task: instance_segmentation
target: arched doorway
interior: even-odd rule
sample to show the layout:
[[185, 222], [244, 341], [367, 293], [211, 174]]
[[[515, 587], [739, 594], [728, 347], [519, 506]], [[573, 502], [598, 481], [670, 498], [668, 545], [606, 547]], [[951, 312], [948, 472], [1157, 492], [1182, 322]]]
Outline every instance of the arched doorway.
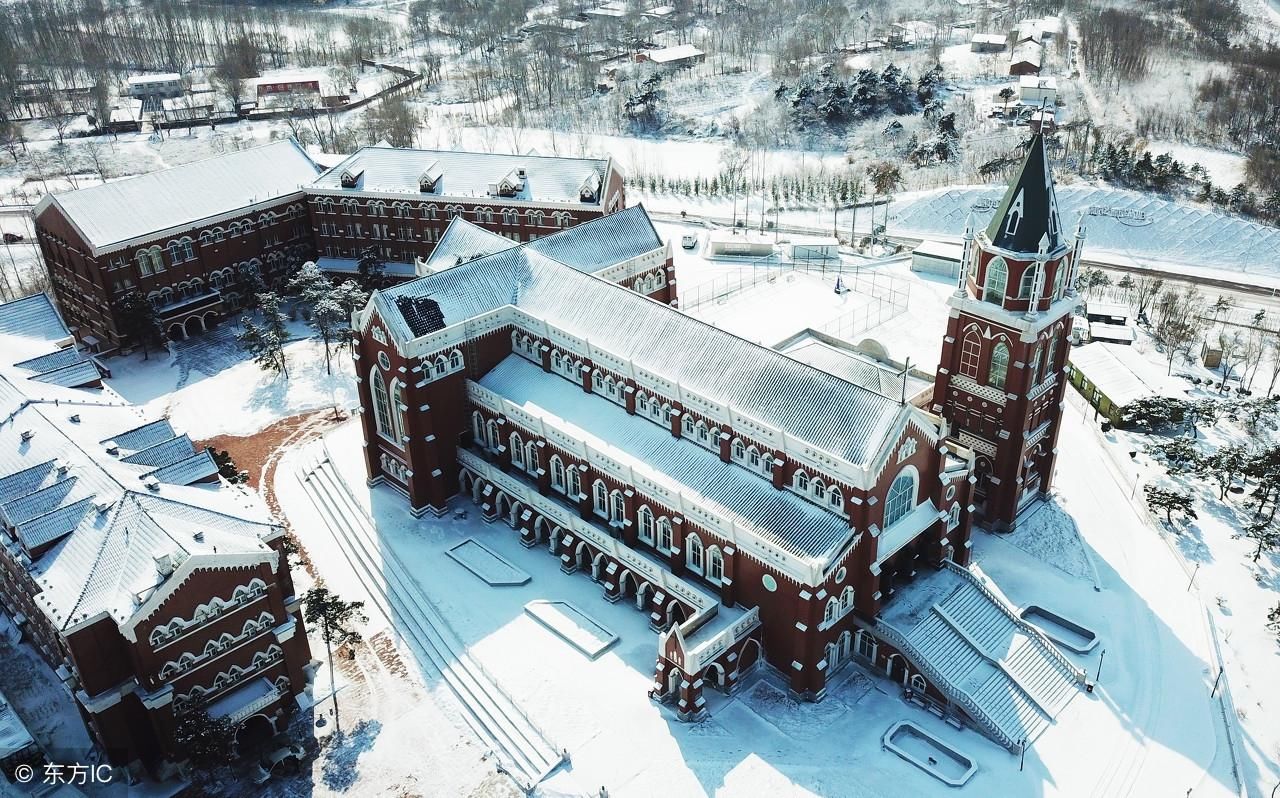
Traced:
[[619, 597], [628, 597], [634, 595], [636, 586], [636, 582], [630, 570], [624, 569], [619, 579]]
[[548, 547], [549, 553], [555, 555], [558, 547], [559, 542], [562, 536], [562, 529], [558, 526], [553, 526], [548, 541]]
[[667, 697], [674, 699], [678, 699], [678, 693], [682, 679], [682, 673], [668, 662], [669, 671], [667, 675]]
[[460, 492], [466, 494], [470, 494], [474, 496], [473, 492], [473, 488], [475, 481], [474, 477], [467, 470], [461, 470], [459, 477]]
[[182, 340], [186, 340], [187, 336], [186, 331], [182, 324], [175, 324], [171, 325], [168, 331], [168, 335], [169, 339], [175, 341]]
[[649, 582], [641, 582], [637, 588], [636, 595], [636, 608], [641, 611], [645, 611], [647, 602], [648, 602], [651, 588]]
[[576, 559], [578, 567], [584, 570], [590, 567], [591, 557], [591, 553], [585, 542], [580, 542], [576, 550]]
[[704, 669], [701, 677], [704, 682], [723, 692], [726, 688], [726, 677], [724, 669], [719, 663], [713, 662]]
[[666, 627], [669, 628], [675, 624], [683, 622], [686, 618], [686, 613], [683, 607], [677, 601], [673, 600], [668, 604], [666, 611]]
[[749, 638], [743, 645], [739, 652], [737, 664], [738, 670], [740, 674], [745, 674], [747, 670], [759, 661], [763, 656], [761, 645], [755, 638]]
[[508, 519], [509, 525], [513, 528], [517, 528], [519, 521], [520, 514], [523, 509], [523, 506], [518, 500], [512, 504]]
[[218, 315], [216, 312], [210, 311], [203, 314], [202, 321], [205, 331], [216, 328], [218, 323]]
[[595, 581], [600, 581], [604, 567], [605, 557], [603, 553], [598, 553], [593, 559], [591, 565], [592, 579]]
[[266, 715], [256, 714], [251, 716], [242, 723], [235, 733], [235, 741], [238, 753], [243, 756], [254, 754], [266, 745], [275, 734], [274, 721]]
[[510, 501], [506, 495], [506, 494], [499, 491], [496, 498], [495, 503], [496, 514], [500, 517], [507, 517], [510, 506]]
[[183, 325], [185, 337], [189, 337], [199, 332], [204, 332], [204, 326], [203, 321], [198, 315], [193, 315], [184, 320]]

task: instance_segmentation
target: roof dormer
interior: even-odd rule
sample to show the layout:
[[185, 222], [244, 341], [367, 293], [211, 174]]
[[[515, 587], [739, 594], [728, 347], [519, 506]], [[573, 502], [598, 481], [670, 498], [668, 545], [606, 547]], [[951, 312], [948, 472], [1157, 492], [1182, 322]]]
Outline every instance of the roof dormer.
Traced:
[[427, 193], [431, 193], [435, 191], [442, 176], [442, 172], [438, 161], [433, 161], [420, 176], [418, 181], [420, 192]]
[[526, 172], [523, 167], [513, 169], [496, 182], [489, 184], [489, 194], [493, 196], [510, 197], [515, 197], [523, 191], [525, 183]]
[[363, 175], [363, 170], [358, 170], [344, 169], [340, 175], [340, 183], [343, 188], [356, 188], [358, 183]]
[[592, 170], [583, 180], [579, 187], [579, 192], [580, 200], [584, 202], [594, 202], [598, 201], [600, 188], [600, 176]]

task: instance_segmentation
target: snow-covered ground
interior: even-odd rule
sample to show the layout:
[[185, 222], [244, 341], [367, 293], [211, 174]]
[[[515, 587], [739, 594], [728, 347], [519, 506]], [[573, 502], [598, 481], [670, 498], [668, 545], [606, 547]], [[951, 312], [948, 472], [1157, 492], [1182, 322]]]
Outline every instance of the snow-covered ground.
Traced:
[[147, 360], [140, 351], [125, 357], [113, 357], [107, 362], [113, 373], [107, 384], [132, 403], [144, 406], [148, 412], [167, 414], [177, 427], [197, 440], [220, 435], [249, 435], [277, 420], [309, 410], [336, 406], [347, 407], [357, 401], [349, 353], [339, 353], [333, 357], [333, 374], [326, 373], [323, 348], [319, 341], [308, 337], [312, 332], [301, 322], [290, 323], [290, 331], [295, 339], [285, 347], [289, 377], [264, 372], [241, 351], [234, 337], [239, 327], [238, 319], [226, 319], [218, 329], [173, 344], [170, 351], [152, 352]]

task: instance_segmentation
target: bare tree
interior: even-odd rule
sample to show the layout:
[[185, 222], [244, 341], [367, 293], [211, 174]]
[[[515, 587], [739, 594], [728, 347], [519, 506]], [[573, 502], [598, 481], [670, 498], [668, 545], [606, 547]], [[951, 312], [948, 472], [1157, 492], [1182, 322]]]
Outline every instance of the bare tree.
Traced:
[[1133, 280], [1133, 297], [1136, 310], [1138, 316], [1143, 316], [1160, 293], [1164, 284], [1164, 279], [1150, 275], [1140, 275]]
[[1181, 293], [1169, 288], [1161, 295], [1155, 306], [1156, 322], [1153, 332], [1156, 339], [1164, 349], [1167, 359], [1167, 372], [1171, 374], [1173, 361], [1180, 352], [1188, 356], [1195, 342], [1200, 340], [1205, 328], [1203, 317], [1207, 309], [1207, 303], [1198, 289], [1188, 284]]

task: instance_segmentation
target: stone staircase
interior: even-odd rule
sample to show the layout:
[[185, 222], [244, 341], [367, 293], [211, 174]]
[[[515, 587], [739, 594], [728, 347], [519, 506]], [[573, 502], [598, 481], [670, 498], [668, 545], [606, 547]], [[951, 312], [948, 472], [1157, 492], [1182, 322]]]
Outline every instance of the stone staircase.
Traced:
[[1078, 691], [1086, 677], [1043, 634], [1018, 617], [1015, 611], [986, 587], [969, 570], [947, 564], [962, 577], [955, 589], [931, 606], [905, 634], [881, 621], [877, 629], [890, 643], [906, 644], [904, 652], [942, 692], [946, 693], [997, 740], [1012, 750], [1030, 743], [1052, 723]]

